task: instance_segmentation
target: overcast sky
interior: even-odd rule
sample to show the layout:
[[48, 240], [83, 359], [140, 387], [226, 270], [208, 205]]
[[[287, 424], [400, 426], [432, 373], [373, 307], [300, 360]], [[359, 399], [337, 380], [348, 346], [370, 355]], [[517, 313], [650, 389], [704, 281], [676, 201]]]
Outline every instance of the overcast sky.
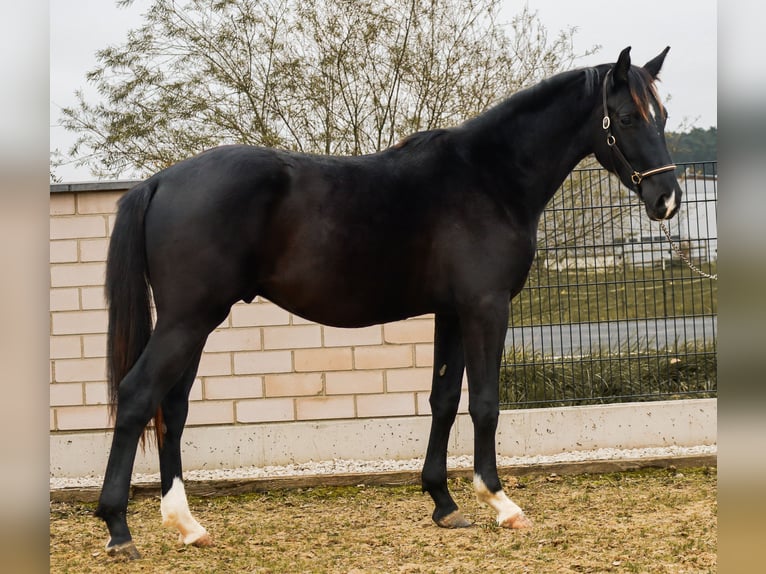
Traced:
[[[690, 125], [705, 128], [717, 125], [716, 73], [717, 27], [716, 0], [643, 0], [639, 2], [623, 0], [527, 0], [528, 7], [537, 11], [551, 38], [560, 30], [576, 26], [575, 49], [578, 53], [597, 45], [602, 47], [596, 54], [577, 63], [583, 66], [615, 61], [620, 51], [630, 44], [634, 63], [643, 64], [669, 45], [671, 49], [662, 72], [659, 90], [670, 112], [668, 130]], [[92, 102], [98, 95], [85, 79], [85, 74], [96, 65], [95, 50], [124, 42], [128, 31], [139, 26], [150, 0], [137, 0], [128, 8], [117, 8], [113, 0], [55, 0], [50, 3], [50, 83], [51, 149], [66, 152], [75, 137], [56, 125], [62, 107], [75, 104], [74, 92], [80, 88]], [[55, 171], [65, 182], [93, 180], [87, 168], [63, 166]], [[525, 2], [504, 0], [503, 18], [509, 20], [522, 9]]]

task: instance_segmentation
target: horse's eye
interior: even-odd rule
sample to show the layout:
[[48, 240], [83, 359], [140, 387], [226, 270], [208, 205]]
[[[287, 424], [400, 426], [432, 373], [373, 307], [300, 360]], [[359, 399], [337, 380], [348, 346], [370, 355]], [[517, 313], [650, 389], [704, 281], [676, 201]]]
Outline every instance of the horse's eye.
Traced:
[[621, 125], [626, 126], [628, 126], [632, 124], [632, 120], [630, 116], [626, 115], [625, 116], [621, 116], [619, 119]]

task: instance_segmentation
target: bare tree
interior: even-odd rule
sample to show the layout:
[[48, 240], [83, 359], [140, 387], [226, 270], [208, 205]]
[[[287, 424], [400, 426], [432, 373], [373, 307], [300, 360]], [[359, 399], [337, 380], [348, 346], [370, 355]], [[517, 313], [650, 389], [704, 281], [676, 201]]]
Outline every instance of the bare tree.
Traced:
[[225, 143], [244, 143], [331, 154], [360, 154], [384, 149], [413, 131], [453, 125], [481, 112], [507, 95], [548, 75], [571, 68], [578, 56], [572, 49], [573, 28], [559, 33], [551, 39], [535, 13], [525, 8], [508, 24], [499, 23], [500, 0], [185, 0], [156, 0], [141, 27], [130, 32], [125, 43], [98, 51], [98, 66], [86, 76], [97, 87], [102, 100], [91, 103], [79, 92], [77, 105], [62, 110], [61, 125], [79, 135], [67, 160], [89, 167], [96, 176], [145, 175], [205, 149]]

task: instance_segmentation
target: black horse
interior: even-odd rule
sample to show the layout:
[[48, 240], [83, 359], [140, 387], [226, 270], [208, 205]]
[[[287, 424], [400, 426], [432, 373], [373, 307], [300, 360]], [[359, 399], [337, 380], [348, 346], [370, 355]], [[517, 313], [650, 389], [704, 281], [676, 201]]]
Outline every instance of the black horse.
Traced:
[[[324, 157], [246, 146], [221, 146], [165, 169], [133, 188], [121, 199], [108, 254], [105, 291], [109, 305], [108, 366], [112, 405], [116, 407], [114, 436], [97, 511], [109, 529], [108, 553], [138, 557], [126, 520], [131, 473], [139, 440], [152, 418], [159, 443], [163, 521], [178, 528], [185, 543], [208, 544], [209, 536], [189, 512], [183, 487], [180, 441], [188, 409], [188, 397], [208, 334], [225, 319], [235, 301], [251, 302], [258, 294], [303, 318], [338, 327], [361, 327], [428, 313], [435, 313], [435, 354], [431, 398], [432, 424], [421, 483], [436, 504], [432, 519], [441, 527], [469, 526], [448, 491], [446, 463], [448, 436], [457, 412], [463, 369], [467, 369], [470, 413], [475, 431], [474, 482], [478, 498], [495, 509], [500, 526], [522, 529], [531, 523], [502, 490], [496, 467], [495, 434], [499, 414], [498, 375], [511, 299], [522, 289], [535, 253], [537, 225], [544, 208], [574, 165], [591, 153], [640, 197], [651, 219], [668, 219], [677, 212], [681, 196], [664, 138], [665, 112], [653, 85], [669, 47], [643, 67], [631, 66], [628, 47], [615, 63], [561, 73], [516, 94], [481, 115], [457, 127], [414, 134], [388, 150], [360, 157]], [[157, 318], [153, 330], [149, 299], [153, 292]]]

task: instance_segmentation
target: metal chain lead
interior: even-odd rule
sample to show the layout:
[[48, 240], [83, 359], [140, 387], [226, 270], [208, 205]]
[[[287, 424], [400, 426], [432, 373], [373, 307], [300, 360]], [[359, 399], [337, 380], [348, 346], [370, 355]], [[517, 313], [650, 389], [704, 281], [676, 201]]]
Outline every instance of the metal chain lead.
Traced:
[[676, 245], [671, 238], [670, 233], [663, 221], [660, 221], [660, 226], [665, 235], [670, 243], [672, 250], [686, 263], [689, 268], [701, 276], [710, 279], [715, 280], [719, 279], [717, 274], [709, 274], [696, 267], [682, 251], [679, 246]]

